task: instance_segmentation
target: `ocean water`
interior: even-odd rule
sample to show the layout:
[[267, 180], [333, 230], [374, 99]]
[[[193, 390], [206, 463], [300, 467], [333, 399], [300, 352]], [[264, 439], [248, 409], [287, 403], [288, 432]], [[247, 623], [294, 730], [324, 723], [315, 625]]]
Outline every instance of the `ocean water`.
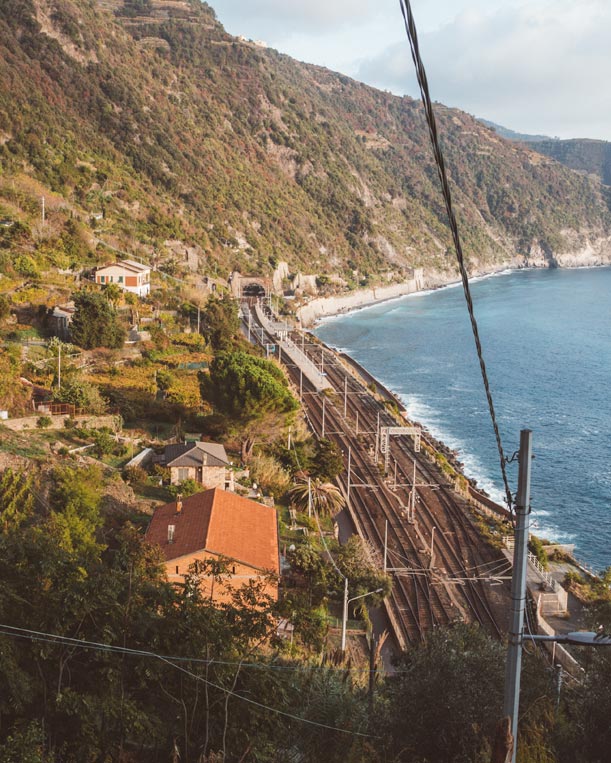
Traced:
[[[531, 495], [536, 533], [553, 541], [576, 544], [576, 556], [599, 571], [611, 563], [611, 267], [590, 269], [517, 271], [472, 282], [472, 294], [504, 448], [508, 456], [518, 449], [520, 429], [532, 428], [534, 454]], [[503, 495], [499, 461], [462, 289], [458, 286], [410, 296], [325, 320], [315, 331], [322, 340], [349, 353], [402, 399], [410, 415], [457, 452], [466, 472], [501, 503]], [[517, 468], [509, 468], [512, 492], [516, 490]]]

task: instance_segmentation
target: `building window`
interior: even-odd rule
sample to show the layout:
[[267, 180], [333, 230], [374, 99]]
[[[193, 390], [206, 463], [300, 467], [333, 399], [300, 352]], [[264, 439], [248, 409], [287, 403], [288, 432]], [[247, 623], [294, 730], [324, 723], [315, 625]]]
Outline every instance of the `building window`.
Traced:
[[181, 482], [189, 478], [189, 470], [190, 469], [181, 467], [177, 469], [177, 478], [179, 482]]
[[105, 277], [106, 276], [102, 275], [98, 278], [100, 278], [100, 283], [104, 284], [105, 282]]
[[177, 565], [175, 566], [176, 574], [180, 573], [179, 572], [179, 566]]
[[124, 279], [125, 278], [121, 275], [119, 275], [118, 278], [118, 283], [123, 283]]

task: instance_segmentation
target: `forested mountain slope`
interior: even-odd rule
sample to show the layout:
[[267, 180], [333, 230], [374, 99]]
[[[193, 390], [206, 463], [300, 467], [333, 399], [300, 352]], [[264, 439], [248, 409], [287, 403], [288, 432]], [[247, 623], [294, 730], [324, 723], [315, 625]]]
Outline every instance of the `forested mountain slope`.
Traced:
[[[421, 106], [410, 98], [395, 97], [319, 67], [308, 65], [225, 33], [209, 6], [196, 0], [161, 2], [146, 0], [2, 0], [0, 12], [0, 213], [27, 223], [37, 210], [36, 194], [49, 187], [55, 194], [57, 214], [71, 215], [87, 228], [93, 216], [105, 239], [147, 257], [169, 257], [168, 241], [200, 245], [200, 270], [225, 275], [233, 269], [265, 273], [281, 258], [295, 271], [340, 273], [348, 280], [382, 274], [398, 279], [411, 265], [452, 270], [453, 259]], [[473, 268], [508, 261], [515, 253], [552, 260], [560, 253], [576, 251], [611, 234], [610, 199], [601, 185], [502, 138], [465, 113], [439, 105], [438, 116], [466, 249]], [[42, 183], [28, 190], [23, 177]]]
[[611, 142], [599, 140], [577, 139], [557, 140], [534, 141], [529, 144], [529, 148], [548, 156], [575, 170], [598, 176], [605, 185], [611, 185]]

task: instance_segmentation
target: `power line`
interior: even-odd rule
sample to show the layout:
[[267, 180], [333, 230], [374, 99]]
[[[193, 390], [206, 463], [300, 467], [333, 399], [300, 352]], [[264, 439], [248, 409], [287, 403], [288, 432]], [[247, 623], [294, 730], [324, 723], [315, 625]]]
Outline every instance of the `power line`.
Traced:
[[311, 720], [265, 704], [244, 696], [200, 676], [175, 663], [180, 661], [199, 662], [214, 662], [180, 657], [169, 657], [148, 651], [114, 646], [97, 642], [92, 642], [8, 625], [0, 624], [0, 632], [8, 636], [42, 642], [59, 644], [98, 651], [115, 652], [137, 656], [157, 659], [201, 682], [224, 693], [264, 710], [299, 722], [337, 732], [367, 738], [380, 738], [366, 733], [337, 727]]
[[439, 177], [457, 258], [474, 338], [489, 410], [496, 440], [505, 492], [505, 499], [509, 510], [512, 510], [513, 501], [506, 470], [506, 461], [496, 416], [474, 310], [458, 227], [453, 208], [451, 193], [440, 143], [425, 70], [420, 54], [416, 26], [411, 7], [410, 0], [399, 0], [414, 63], [435, 160]]
[[[178, 662], [186, 662], [211, 666], [235, 667], [250, 668], [262, 670], [289, 671], [319, 670], [346, 673], [346, 672], [365, 673], [370, 672], [370, 668], [323, 666], [325, 665], [283, 665], [260, 662], [252, 662], [221, 660], [213, 658], [209, 659], [171, 655], [154, 655], [158, 657]], [[0, 632], [5, 635], [49, 642], [69, 646], [77, 646], [84, 649], [131, 654], [138, 656], [149, 656], [154, 653], [98, 642], [91, 642], [86, 640], [20, 628], [0, 623]]]

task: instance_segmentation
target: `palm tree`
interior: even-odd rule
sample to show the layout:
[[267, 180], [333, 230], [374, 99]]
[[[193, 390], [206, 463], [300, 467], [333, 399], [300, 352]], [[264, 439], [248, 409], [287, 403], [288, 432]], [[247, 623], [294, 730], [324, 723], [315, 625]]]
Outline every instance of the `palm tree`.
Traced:
[[344, 498], [338, 487], [334, 484], [330, 482], [325, 482], [318, 479], [311, 479], [303, 476], [299, 481], [289, 492], [292, 500], [299, 508], [310, 513], [312, 509], [321, 514], [335, 516], [345, 504]]

